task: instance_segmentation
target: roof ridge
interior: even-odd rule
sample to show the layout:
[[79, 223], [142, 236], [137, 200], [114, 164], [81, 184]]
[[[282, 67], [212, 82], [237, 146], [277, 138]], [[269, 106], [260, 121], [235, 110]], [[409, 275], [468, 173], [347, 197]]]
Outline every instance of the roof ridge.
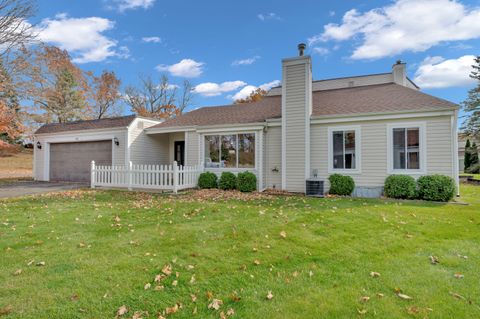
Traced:
[[106, 118], [96, 119], [79, 120], [66, 122], [60, 123], [61, 122], [51, 123], [46, 123], [43, 125], [41, 126], [47, 126], [64, 125], [75, 124], [87, 122], [96, 122], [100, 121], [109, 120], [124, 119], [130, 117], [136, 117], [136, 115], [134, 114], [129, 114], [131, 115], [119, 116]]

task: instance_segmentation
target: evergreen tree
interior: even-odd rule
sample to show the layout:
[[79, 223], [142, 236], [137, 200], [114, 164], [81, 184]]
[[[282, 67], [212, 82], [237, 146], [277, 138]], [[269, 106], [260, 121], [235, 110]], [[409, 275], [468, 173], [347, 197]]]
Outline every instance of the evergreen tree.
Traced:
[[470, 152], [471, 144], [469, 139], [468, 138], [465, 145], [464, 162], [464, 172], [467, 172], [471, 165], [471, 154]]
[[467, 113], [467, 119], [465, 120], [463, 129], [471, 136], [479, 137], [480, 133], [480, 56], [478, 56], [474, 59], [475, 63], [472, 67], [473, 69], [470, 75], [471, 78], [477, 80], [476, 86], [468, 92], [468, 96], [466, 101], [462, 102], [464, 111]]

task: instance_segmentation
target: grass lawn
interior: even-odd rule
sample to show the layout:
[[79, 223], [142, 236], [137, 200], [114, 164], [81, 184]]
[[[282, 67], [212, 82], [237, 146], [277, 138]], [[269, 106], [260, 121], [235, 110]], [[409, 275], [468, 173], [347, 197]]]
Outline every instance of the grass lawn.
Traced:
[[21, 152], [12, 156], [0, 157], [0, 183], [2, 182], [1, 180], [10, 180], [32, 178], [33, 156], [33, 150], [25, 150]]
[[480, 179], [480, 174], [475, 174], [463, 173], [458, 174], [461, 176], [472, 176], [476, 179]]
[[[129, 311], [118, 318], [131, 318], [135, 312], [142, 318], [155, 318], [167, 309], [174, 314], [163, 314], [168, 318], [220, 318], [234, 312], [232, 318], [480, 318], [480, 187], [465, 185], [462, 189], [463, 199], [471, 205], [445, 205], [422, 202], [333, 198], [275, 197], [256, 195], [249, 198], [237, 195], [227, 199], [213, 198], [219, 193], [197, 192], [177, 196], [113, 191], [79, 191], [0, 201], [0, 317], [14, 318], [113, 318], [123, 304]], [[430, 256], [438, 257], [439, 264], [431, 264]], [[220, 303], [214, 299], [223, 301], [218, 310], [208, 308]], [[380, 274], [372, 278], [371, 271]]]

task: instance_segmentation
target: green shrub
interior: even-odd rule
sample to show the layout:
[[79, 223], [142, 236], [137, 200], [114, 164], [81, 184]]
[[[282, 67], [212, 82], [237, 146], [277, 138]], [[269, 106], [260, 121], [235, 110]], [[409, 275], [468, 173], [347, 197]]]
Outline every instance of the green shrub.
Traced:
[[479, 174], [480, 172], [480, 164], [474, 164], [470, 166], [466, 171], [467, 173], [474, 174]]
[[237, 178], [237, 189], [242, 192], [251, 192], [256, 190], [256, 186], [257, 180], [256, 175], [250, 172], [241, 172], [243, 173], [238, 173]]
[[423, 176], [419, 178], [417, 182], [418, 186], [419, 197], [422, 199], [432, 201], [448, 201], [454, 197], [456, 189], [455, 181], [451, 177], [443, 175], [432, 175], [428, 176]]
[[391, 175], [386, 178], [384, 188], [384, 192], [385, 196], [392, 198], [407, 199], [412, 199], [417, 196], [416, 183], [415, 179], [411, 176], [407, 175]]
[[209, 172], [203, 172], [205, 173], [201, 173], [198, 180], [198, 187], [202, 189], [216, 188], [217, 186], [217, 176], [215, 173]]
[[329, 176], [330, 188], [329, 193], [331, 194], [342, 195], [350, 195], [353, 191], [355, 187], [355, 184], [353, 178], [349, 176], [338, 174], [333, 174]]
[[237, 178], [234, 173], [228, 172], [222, 172], [222, 173], [219, 180], [219, 188], [225, 190], [231, 190], [236, 188]]

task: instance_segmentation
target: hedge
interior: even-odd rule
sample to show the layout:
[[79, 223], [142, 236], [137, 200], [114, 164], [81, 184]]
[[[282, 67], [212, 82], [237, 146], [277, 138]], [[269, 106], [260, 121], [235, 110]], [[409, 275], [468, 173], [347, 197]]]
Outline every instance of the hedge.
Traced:
[[355, 184], [353, 178], [349, 176], [338, 174], [333, 174], [329, 176], [330, 187], [329, 194], [344, 195], [351, 195], [355, 187]]
[[430, 201], [441, 201], [446, 202], [450, 200], [455, 196], [456, 188], [455, 181], [451, 177], [443, 175], [432, 175], [428, 176], [423, 176], [419, 178], [417, 182], [419, 198]]
[[236, 188], [237, 181], [237, 177], [231, 172], [222, 172], [222, 173], [220, 177], [219, 182], [218, 184], [220, 189], [225, 190], [231, 190]]
[[411, 176], [407, 175], [391, 175], [386, 178], [384, 188], [384, 193], [386, 197], [396, 198], [401, 199], [412, 199], [417, 196], [417, 192], [416, 188], [417, 188], [415, 179]]
[[242, 172], [237, 174], [237, 189], [242, 192], [251, 192], [256, 190], [256, 188], [257, 180], [256, 175], [251, 172]]
[[200, 174], [198, 181], [198, 187], [202, 189], [216, 188], [217, 186], [217, 175], [211, 172], [204, 172]]

